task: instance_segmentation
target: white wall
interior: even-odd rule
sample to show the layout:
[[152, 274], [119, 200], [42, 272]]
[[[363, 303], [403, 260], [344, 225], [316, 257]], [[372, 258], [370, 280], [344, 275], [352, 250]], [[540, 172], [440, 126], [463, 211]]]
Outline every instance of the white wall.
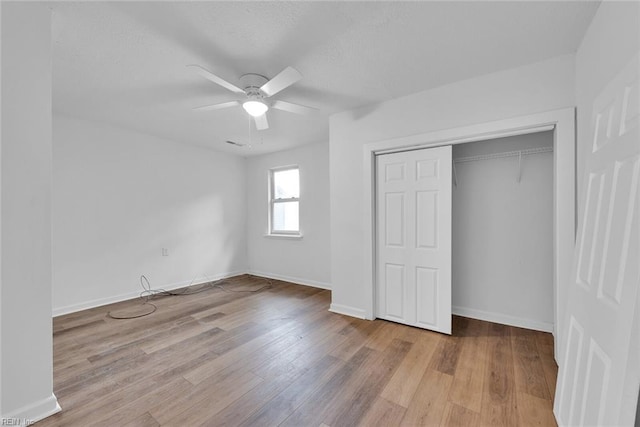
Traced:
[[[554, 323], [553, 278], [553, 152], [523, 156], [521, 181], [517, 183], [518, 157], [502, 158], [456, 163], [457, 185], [453, 187], [452, 244], [452, 304], [454, 313], [487, 320], [552, 332]], [[553, 132], [545, 132], [457, 145], [453, 147], [453, 160], [465, 157], [544, 147], [553, 147]]]
[[[584, 180], [584, 173], [586, 165], [586, 157], [591, 146], [590, 131], [593, 102], [605, 86], [640, 51], [640, 2], [625, 2], [603, 1], [587, 30], [576, 54], [576, 92], [578, 125], [577, 129], [578, 175], [578, 198], [582, 201], [585, 196], [586, 186]], [[626, 414], [640, 413], [640, 408], [635, 407], [639, 403], [637, 376], [640, 353], [640, 293], [639, 291], [630, 347], [627, 370], [627, 381], [621, 410]], [[636, 419], [636, 425], [640, 424], [640, 419]], [[583, 203], [579, 203], [580, 211]], [[578, 216], [580, 222], [581, 211]]]
[[1, 3], [1, 98], [0, 181], [1, 217], [0, 263], [0, 419], [14, 418], [27, 418], [34, 421], [59, 410], [53, 391], [52, 374], [51, 274], [51, 27], [49, 6], [41, 3], [21, 3]]
[[356, 110], [333, 115], [330, 120], [331, 261], [332, 269], [332, 304], [354, 312], [362, 312], [368, 286], [364, 285], [364, 235], [368, 233], [363, 224], [363, 143], [382, 140], [520, 116], [567, 107], [574, 106], [574, 55], [566, 55], [545, 61], [478, 77]]
[[[190, 283], [244, 272], [247, 266], [245, 228], [245, 162], [243, 158], [92, 122], [53, 115], [53, 299], [54, 315], [136, 296], [140, 290], [139, 276], [144, 273], [155, 288], [169, 288]], [[162, 256], [162, 248], [168, 248], [169, 256]]]
[[[329, 156], [328, 143], [317, 143], [290, 150], [249, 158], [247, 162], [247, 198], [248, 202], [247, 223], [247, 233], [249, 264], [249, 271], [254, 274], [330, 289], [330, 253], [329, 214]], [[300, 169], [301, 192], [300, 211], [300, 224], [302, 239], [295, 240], [271, 237], [264, 237], [268, 230], [268, 175], [271, 168], [288, 165], [298, 165]]]

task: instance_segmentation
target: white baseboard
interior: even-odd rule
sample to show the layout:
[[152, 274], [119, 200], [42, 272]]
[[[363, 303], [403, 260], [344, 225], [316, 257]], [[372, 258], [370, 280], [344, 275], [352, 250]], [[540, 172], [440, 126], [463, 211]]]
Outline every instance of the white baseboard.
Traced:
[[499, 313], [492, 312], [488, 312], [480, 310], [456, 306], [452, 306], [452, 312], [453, 314], [480, 320], [503, 324], [529, 329], [553, 333], [553, 324], [530, 319], [516, 317]]
[[13, 425], [29, 425], [41, 420], [61, 411], [61, 408], [55, 395], [52, 392], [51, 395], [46, 398], [34, 403], [25, 406], [8, 414], [2, 414], [0, 418], [4, 421], [8, 419], [19, 424], [10, 424]]
[[246, 274], [268, 278], [276, 280], [280, 280], [296, 284], [318, 288], [329, 290], [331, 290], [331, 285], [327, 283], [306, 279], [270, 273], [263, 272], [254, 270], [249, 270]]
[[364, 310], [357, 308], [339, 304], [332, 303], [330, 306], [329, 311], [339, 314], [345, 315], [361, 319], [366, 319], [366, 314]]
[[[92, 300], [76, 304], [55, 308], [53, 310], [53, 317], [59, 316], [79, 311], [136, 298], [139, 297], [141, 289], [124, 294]], [[161, 285], [157, 287], [166, 290], [172, 290], [184, 287], [191, 284], [196, 285], [213, 281], [245, 274], [245, 271], [238, 271], [210, 276], [206, 276], [193, 280], [182, 281], [177, 283]]]

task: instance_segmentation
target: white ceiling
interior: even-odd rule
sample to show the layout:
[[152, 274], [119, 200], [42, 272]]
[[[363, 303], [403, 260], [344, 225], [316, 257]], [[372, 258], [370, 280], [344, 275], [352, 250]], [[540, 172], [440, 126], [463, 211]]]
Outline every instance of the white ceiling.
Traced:
[[[395, 2], [81, 2], [53, 4], [53, 92], [54, 112], [99, 121], [157, 136], [244, 155], [265, 153], [329, 139], [329, 114], [433, 88], [440, 85], [577, 51], [580, 41], [597, 8], [599, 2]], [[193, 107], [236, 99], [236, 95], [195, 74], [186, 64], [199, 64], [236, 85], [243, 73], [259, 73], [271, 78], [288, 65], [300, 70], [304, 79], [273, 97], [319, 108], [318, 114], [302, 116], [275, 110], [268, 111], [270, 129], [258, 132], [241, 107], [207, 112], [192, 112]], [[224, 143], [225, 139], [252, 145], [241, 149]]]

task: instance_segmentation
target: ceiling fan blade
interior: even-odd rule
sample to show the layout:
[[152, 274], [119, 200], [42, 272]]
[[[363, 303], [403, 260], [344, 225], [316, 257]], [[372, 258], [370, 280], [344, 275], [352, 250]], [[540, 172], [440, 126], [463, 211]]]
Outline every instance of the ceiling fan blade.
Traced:
[[254, 117], [256, 128], [256, 129], [260, 130], [264, 130], [269, 128], [268, 121], [265, 113], [260, 116], [258, 116]]
[[287, 67], [277, 75], [266, 83], [260, 88], [267, 96], [271, 96], [277, 93], [300, 80], [302, 76], [297, 70], [291, 67]]
[[187, 65], [187, 67], [191, 67], [195, 69], [198, 74], [211, 81], [233, 92], [240, 94], [245, 94], [244, 90], [238, 87], [215, 75], [209, 71], [198, 65]]
[[273, 108], [293, 113], [305, 115], [306, 114], [310, 114], [318, 111], [318, 109], [297, 104], [287, 102], [279, 100], [273, 101], [272, 108]]
[[220, 103], [217, 104], [209, 105], [193, 108], [194, 111], [208, 111], [227, 108], [241, 105], [239, 101], [232, 101], [228, 102]]

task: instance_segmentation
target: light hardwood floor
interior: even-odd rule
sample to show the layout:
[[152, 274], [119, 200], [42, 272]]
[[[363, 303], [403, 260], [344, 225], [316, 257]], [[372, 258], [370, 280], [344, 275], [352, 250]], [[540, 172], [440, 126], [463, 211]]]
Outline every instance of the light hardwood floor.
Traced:
[[[133, 307], [141, 301], [128, 301], [54, 318], [54, 390], [64, 411], [40, 422], [36, 426], [210, 426], [385, 426], [406, 425], [515, 426], [519, 425], [556, 426], [551, 407], [557, 370], [553, 357], [553, 340], [549, 334], [454, 316], [452, 337], [380, 320], [364, 321], [328, 312], [331, 292], [272, 280], [271, 288], [255, 293], [230, 292], [215, 288], [195, 295], [155, 299], [158, 310], [150, 316], [128, 320], [115, 320], [106, 316], [107, 311]], [[264, 279], [242, 276], [226, 281], [227, 290], [258, 289], [264, 285]]]

